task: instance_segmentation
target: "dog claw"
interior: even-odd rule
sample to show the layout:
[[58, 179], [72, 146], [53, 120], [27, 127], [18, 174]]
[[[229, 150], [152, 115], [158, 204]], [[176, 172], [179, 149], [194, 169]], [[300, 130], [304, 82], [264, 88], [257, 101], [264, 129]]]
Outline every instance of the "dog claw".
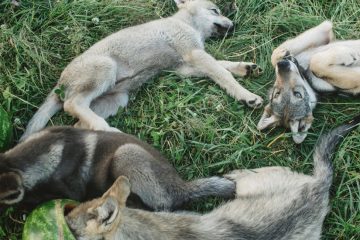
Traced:
[[262, 106], [263, 101], [264, 100], [260, 97], [253, 99], [246, 102], [248, 106], [254, 108], [258, 108]]
[[252, 100], [248, 102], [248, 103], [252, 105], [255, 104], [256, 100]]
[[250, 64], [252, 65], [247, 65], [246, 68], [246, 76], [255, 75], [253, 76], [258, 76], [262, 74], [263, 73], [263, 69], [256, 64]]

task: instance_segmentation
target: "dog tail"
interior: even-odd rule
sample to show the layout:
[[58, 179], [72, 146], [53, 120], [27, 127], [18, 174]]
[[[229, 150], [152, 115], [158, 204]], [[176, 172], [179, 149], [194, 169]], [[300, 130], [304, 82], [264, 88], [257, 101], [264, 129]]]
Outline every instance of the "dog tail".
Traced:
[[201, 198], [211, 196], [215, 196], [223, 198], [233, 198], [235, 195], [235, 182], [232, 181], [226, 178], [214, 176], [215, 177], [197, 179], [189, 182], [187, 182], [187, 195], [189, 201], [197, 200]]
[[316, 146], [313, 157], [314, 161], [314, 176], [322, 187], [328, 188], [331, 186], [333, 173], [332, 165], [331, 161], [332, 155], [334, 152], [338, 143], [352, 130], [359, 125], [360, 121], [360, 114], [347, 123], [340, 126], [334, 129], [330, 132], [320, 137]]
[[45, 101], [40, 107], [28, 124], [25, 132], [22, 136], [20, 140], [21, 141], [25, 140], [25, 139], [33, 133], [34, 133], [43, 129], [52, 116], [60, 110], [63, 106], [63, 104], [56, 93], [55, 93], [53, 89], [52, 91], [48, 96]]

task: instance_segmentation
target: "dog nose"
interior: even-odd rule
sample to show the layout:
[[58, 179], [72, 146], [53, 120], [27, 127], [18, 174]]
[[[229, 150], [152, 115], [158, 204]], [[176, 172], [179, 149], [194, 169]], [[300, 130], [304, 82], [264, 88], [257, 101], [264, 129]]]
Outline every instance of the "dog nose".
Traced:
[[290, 62], [286, 60], [282, 60], [278, 62], [277, 65], [278, 69], [281, 71], [289, 71], [290, 69]]
[[230, 32], [234, 30], [234, 24], [232, 23], [230, 23], [228, 27], [228, 31]]

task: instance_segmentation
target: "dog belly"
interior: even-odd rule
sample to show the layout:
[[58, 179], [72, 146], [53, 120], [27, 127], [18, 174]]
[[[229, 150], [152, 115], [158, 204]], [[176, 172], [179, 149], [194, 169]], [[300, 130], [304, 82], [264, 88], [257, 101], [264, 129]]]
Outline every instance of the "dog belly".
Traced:
[[159, 71], [152, 69], [147, 69], [142, 72], [139, 72], [131, 76], [124, 78], [118, 80], [116, 84], [116, 88], [120, 90], [118, 91], [124, 92], [128, 92], [136, 89], [143, 85], [146, 82], [151, 79], [159, 73], [161, 71]]
[[165, 48], [161, 51], [150, 51], [143, 54], [137, 58], [118, 60], [118, 68], [116, 86], [122, 86], [123, 90], [129, 91], [133, 90], [137, 88], [160, 73], [164, 70], [169, 70], [174, 69], [181, 64], [181, 58], [173, 49]]

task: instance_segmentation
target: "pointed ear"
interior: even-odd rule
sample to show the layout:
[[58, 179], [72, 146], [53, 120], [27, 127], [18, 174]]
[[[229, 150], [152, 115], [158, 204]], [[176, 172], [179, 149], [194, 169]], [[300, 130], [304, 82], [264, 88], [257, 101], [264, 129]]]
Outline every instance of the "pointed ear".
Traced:
[[91, 212], [87, 212], [91, 217], [88, 218], [92, 218], [96, 220], [98, 226], [102, 228], [108, 228], [116, 219], [119, 213], [119, 204], [117, 200], [113, 197], [111, 196], [106, 197], [108, 198], [103, 199], [102, 203], [95, 209]]
[[257, 129], [260, 131], [272, 126], [277, 125], [279, 124], [280, 120], [279, 118], [272, 113], [272, 110], [270, 104], [269, 104], [265, 107], [264, 112], [260, 120], [257, 125]]
[[174, 0], [174, 1], [177, 5], [178, 7], [183, 4], [189, 1], [192, 1], [190, 0]]
[[292, 136], [293, 139], [296, 144], [299, 144], [303, 142], [307, 135], [307, 133], [305, 132], [299, 132], [300, 121], [298, 120], [296, 121], [290, 121], [290, 123], [289, 123], [291, 131], [293, 135]]
[[102, 197], [103, 198], [105, 198], [112, 197], [116, 199], [120, 205], [120, 207], [125, 207], [126, 203], [126, 201], [130, 193], [130, 186], [131, 186], [129, 181], [126, 177], [122, 176], [121, 176], [117, 178], [117, 179], [110, 188]]
[[311, 126], [313, 121], [313, 117], [311, 113], [310, 115], [299, 121], [296, 121], [290, 122], [290, 127], [293, 134], [293, 136], [292, 137], [295, 143], [299, 144], [303, 142], [307, 136], [307, 132]]

